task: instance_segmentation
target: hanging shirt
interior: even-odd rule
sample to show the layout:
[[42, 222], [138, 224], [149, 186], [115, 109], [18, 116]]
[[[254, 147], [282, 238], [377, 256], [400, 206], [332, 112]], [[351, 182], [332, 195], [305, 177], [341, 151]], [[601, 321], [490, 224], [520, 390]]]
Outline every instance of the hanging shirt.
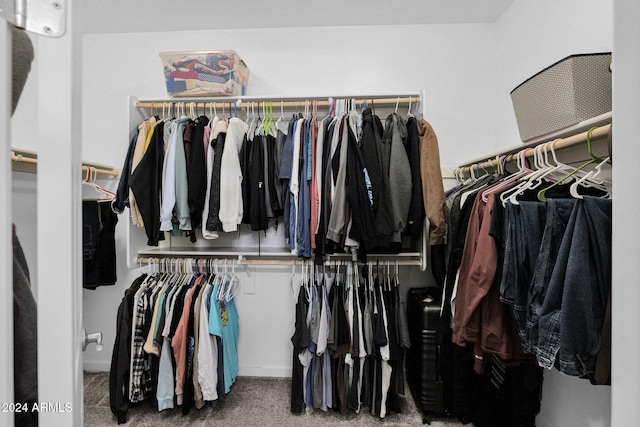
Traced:
[[211, 284], [207, 283], [202, 293], [202, 301], [200, 310], [199, 335], [200, 341], [198, 349], [198, 379], [202, 392], [204, 401], [213, 401], [218, 399], [217, 386], [218, 378], [217, 373], [218, 351], [217, 341], [214, 335], [210, 334], [209, 329], [210, 303], [210, 299], [213, 288]]
[[181, 141], [183, 131], [189, 119], [187, 116], [176, 120], [170, 125], [171, 133], [166, 155], [164, 160], [162, 186], [161, 224], [160, 227], [161, 231], [173, 231], [173, 225], [172, 220], [174, 207], [176, 206], [176, 184], [177, 180], [176, 169], [176, 153], [178, 144], [183, 149], [183, 144], [177, 141]]
[[300, 179], [300, 173], [301, 145], [303, 135], [304, 119], [298, 119], [295, 124], [293, 132], [293, 151], [291, 177], [289, 189], [290, 189], [290, 210], [289, 233], [289, 246], [292, 251], [292, 253], [297, 254], [297, 223], [299, 203]]
[[217, 231], [221, 231], [222, 227], [219, 218], [220, 190], [220, 168], [228, 124], [226, 120], [215, 120], [211, 121], [214, 125], [210, 134], [210, 141], [207, 156], [207, 192], [205, 198], [205, 208], [203, 214], [203, 225], [202, 234], [205, 239], [214, 239], [219, 237]]
[[303, 121], [303, 127], [301, 135], [301, 147], [302, 167], [300, 173], [299, 191], [296, 226], [297, 255], [304, 258], [311, 258], [310, 221], [309, 177], [310, 169], [309, 165], [310, 157], [310, 151], [308, 147], [311, 140], [311, 124], [309, 120]]
[[[346, 184], [347, 166], [348, 134], [348, 125], [346, 116], [342, 116], [340, 124], [340, 129], [337, 135], [339, 142], [339, 152], [336, 148], [336, 154], [334, 154], [332, 161], [333, 162], [332, 169], [335, 177], [331, 213], [328, 226], [327, 234], [327, 238], [336, 243], [341, 243], [345, 233], [348, 220], [346, 215], [347, 209], [347, 189]], [[337, 153], [340, 158], [335, 158]], [[338, 160], [336, 165], [335, 160]]]
[[[138, 127], [138, 135], [133, 154], [131, 168], [131, 173], [134, 172], [141, 160], [145, 151], [147, 138], [149, 136], [151, 129], [156, 123], [156, 117], [151, 117], [151, 118], [141, 123]], [[135, 196], [131, 190], [129, 190], [129, 204], [132, 223], [134, 225], [144, 226], [136, 204]]]
[[179, 134], [176, 135], [175, 146], [175, 190], [176, 196], [175, 213], [178, 224], [178, 230], [191, 231], [191, 226], [190, 211], [188, 201], [188, 180], [187, 155], [185, 148], [187, 144], [185, 138], [186, 130], [191, 122], [191, 118], [184, 117], [179, 120]]
[[242, 176], [239, 155], [244, 137], [248, 129], [248, 125], [237, 117], [232, 117], [229, 121], [229, 125], [223, 153], [220, 174], [220, 218], [224, 232], [236, 231], [238, 226], [242, 221], [243, 213], [242, 190]]

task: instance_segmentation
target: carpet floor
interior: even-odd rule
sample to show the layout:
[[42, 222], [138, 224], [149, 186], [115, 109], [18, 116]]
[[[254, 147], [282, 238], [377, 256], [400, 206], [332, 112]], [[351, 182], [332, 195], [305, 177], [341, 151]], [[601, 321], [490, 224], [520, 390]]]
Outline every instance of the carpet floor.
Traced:
[[[184, 416], [180, 408], [158, 412], [151, 403], [144, 402], [128, 410], [127, 426], [213, 426], [217, 425], [232, 426], [285, 426], [289, 427], [318, 426], [413, 426], [422, 425], [422, 416], [416, 407], [409, 391], [402, 401], [402, 413], [392, 413], [383, 420], [368, 413], [342, 415], [333, 411], [324, 412], [317, 410], [310, 414], [294, 415], [289, 411], [291, 380], [286, 378], [238, 377], [226, 399], [216, 409], [206, 406], [200, 410], [193, 408]], [[84, 372], [84, 412], [85, 426], [113, 426], [118, 424], [110, 410], [108, 384], [110, 375], [106, 372]], [[454, 419], [434, 419], [430, 422], [432, 427], [455, 427], [463, 425]]]

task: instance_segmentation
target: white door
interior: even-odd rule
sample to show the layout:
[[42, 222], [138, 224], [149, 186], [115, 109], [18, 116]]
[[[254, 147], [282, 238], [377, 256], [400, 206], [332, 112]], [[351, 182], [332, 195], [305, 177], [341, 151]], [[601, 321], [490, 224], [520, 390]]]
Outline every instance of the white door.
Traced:
[[[0, 283], [4, 284], [0, 288], [0, 343], [12, 343], [13, 331], [13, 307], [12, 286], [7, 285], [12, 283], [12, 248], [11, 244], [12, 234], [6, 230], [11, 230], [11, 198], [12, 188], [11, 184], [10, 145], [10, 133], [11, 98], [10, 81], [11, 77], [10, 68], [11, 55], [8, 25], [4, 19], [0, 19], [0, 141], [0, 201], [0, 229], [5, 230], [0, 237]], [[0, 403], [5, 404], [13, 401], [13, 346], [3, 344], [0, 348], [0, 374], [5, 380], [0, 382]], [[0, 411], [0, 425], [13, 425], [13, 414], [8, 411]]]

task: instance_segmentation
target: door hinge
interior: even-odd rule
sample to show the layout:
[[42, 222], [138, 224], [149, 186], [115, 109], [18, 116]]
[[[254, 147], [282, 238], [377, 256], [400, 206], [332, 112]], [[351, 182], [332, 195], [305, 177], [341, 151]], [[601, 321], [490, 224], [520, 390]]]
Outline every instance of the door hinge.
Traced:
[[0, 16], [17, 27], [22, 28], [30, 32], [51, 37], [60, 37], [65, 33], [66, 27], [66, 8], [67, 0], [0, 0]]

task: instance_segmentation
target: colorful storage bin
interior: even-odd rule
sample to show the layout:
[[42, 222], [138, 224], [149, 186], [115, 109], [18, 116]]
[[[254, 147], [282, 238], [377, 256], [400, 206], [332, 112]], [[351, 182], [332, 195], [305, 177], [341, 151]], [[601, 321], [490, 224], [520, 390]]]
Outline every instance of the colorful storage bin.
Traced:
[[245, 94], [250, 72], [245, 63], [234, 50], [221, 50], [219, 51], [180, 52], [161, 52], [160, 56], [162, 61], [167, 90], [169, 97], [193, 97], [240, 96]]

